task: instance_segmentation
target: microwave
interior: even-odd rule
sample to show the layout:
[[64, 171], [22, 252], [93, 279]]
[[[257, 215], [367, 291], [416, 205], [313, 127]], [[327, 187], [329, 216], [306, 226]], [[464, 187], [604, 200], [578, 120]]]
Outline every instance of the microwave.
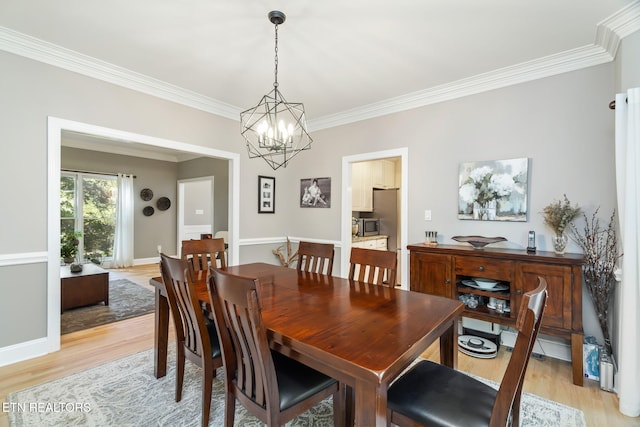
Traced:
[[358, 218], [358, 231], [357, 235], [361, 237], [363, 236], [380, 235], [380, 220], [373, 218]]

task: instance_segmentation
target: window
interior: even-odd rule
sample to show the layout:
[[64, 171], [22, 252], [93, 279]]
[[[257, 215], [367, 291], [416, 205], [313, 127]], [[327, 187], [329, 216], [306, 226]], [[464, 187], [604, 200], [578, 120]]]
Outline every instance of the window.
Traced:
[[82, 232], [78, 253], [80, 259], [99, 262], [112, 256], [115, 229], [117, 190], [117, 180], [115, 176], [63, 172], [61, 175], [60, 198], [61, 231], [74, 230]]

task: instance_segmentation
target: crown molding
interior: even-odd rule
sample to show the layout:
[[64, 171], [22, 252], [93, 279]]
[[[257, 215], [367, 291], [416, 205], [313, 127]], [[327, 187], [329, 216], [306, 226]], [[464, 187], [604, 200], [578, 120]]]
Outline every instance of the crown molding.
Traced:
[[590, 45], [531, 61], [507, 67], [420, 91], [382, 101], [309, 121], [310, 131], [314, 131], [346, 124], [421, 107], [526, 82], [612, 61], [611, 55], [604, 49], [598, 46]]
[[623, 38], [640, 30], [640, 0], [636, 0], [601, 22], [597, 25], [595, 41], [593, 44], [478, 75], [420, 91], [370, 104], [308, 121], [310, 132], [338, 126], [459, 98], [513, 85], [606, 63], [614, 60], [620, 43]]
[[[640, 29], [640, 0], [636, 0], [597, 25], [595, 40], [593, 44], [467, 78], [453, 82], [314, 119], [308, 122], [310, 131], [325, 129], [459, 98], [609, 62], [614, 60], [621, 40]], [[238, 121], [241, 108], [202, 95], [62, 47], [0, 26], [0, 49], [12, 53], [147, 94], [233, 120]]]
[[0, 26], [0, 49], [18, 55], [120, 86], [163, 99], [230, 119], [239, 121], [240, 108], [225, 103], [139, 73], [112, 64], [19, 32]]
[[61, 146], [66, 147], [101, 152], [120, 155], [134, 157], [163, 161], [175, 163], [182, 161], [177, 155], [163, 152], [156, 149], [154, 150], [142, 150], [130, 147], [126, 145], [115, 145], [111, 144], [104, 146], [97, 141], [83, 140], [79, 140], [67, 138], [63, 138]]

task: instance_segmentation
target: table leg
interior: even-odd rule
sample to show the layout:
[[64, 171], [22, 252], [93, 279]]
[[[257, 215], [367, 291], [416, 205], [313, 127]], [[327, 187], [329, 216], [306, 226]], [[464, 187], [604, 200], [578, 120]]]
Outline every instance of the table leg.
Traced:
[[344, 425], [349, 427], [354, 426], [355, 414], [355, 393], [354, 388], [343, 383], [343, 387], [345, 388], [345, 420]]
[[440, 337], [440, 352], [441, 364], [457, 370], [457, 361], [458, 357], [457, 344], [458, 337], [457, 326], [457, 320], [453, 320], [447, 329]]
[[355, 425], [358, 427], [369, 427], [373, 426], [380, 427], [387, 427], [387, 389], [386, 385], [379, 385], [377, 386], [357, 380], [355, 390]]
[[154, 342], [154, 373], [156, 378], [160, 378], [166, 376], [167, 362], [168, 338], [169, 320], [169, 306], [166, 297], [162, 295], [160, 290], [156, 288], [155, 295], [155, 319]]

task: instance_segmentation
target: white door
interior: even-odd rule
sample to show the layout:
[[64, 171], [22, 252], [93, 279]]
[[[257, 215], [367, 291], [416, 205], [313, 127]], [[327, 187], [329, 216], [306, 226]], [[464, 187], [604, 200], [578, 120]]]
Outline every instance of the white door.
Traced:
[[214, 217], [214, 176], [205, 177], [178, 181], [178, 225], [177, 254], [180, 255], [181, 242], [184, 240], [196, 239], [200, 239], [202, 234], [212, 234], [214, 229], [213, 219]]

